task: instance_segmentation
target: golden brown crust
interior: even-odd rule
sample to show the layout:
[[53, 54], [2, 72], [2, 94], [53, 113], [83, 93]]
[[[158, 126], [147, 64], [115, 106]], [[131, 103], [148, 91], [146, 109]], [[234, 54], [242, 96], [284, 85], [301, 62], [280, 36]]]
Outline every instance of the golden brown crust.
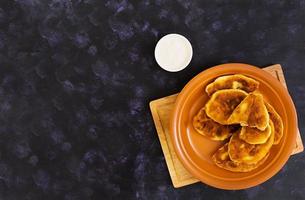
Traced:
[[241, 162], [235, 162], [231, 160], [228, 151], [228, 143], [226, 143], [226, 144], [216, 151], [214, 155], [212, 157], [213, 162], [219, 167], [230, 171], [237, 172], [247, 172], [251, 171], [255, 169], [264, 163], [267, 159], [269, 155], [269, 153], [264, 157], [256, 163], [249, 164]]
[[207, 86], [205, 91], [206, 91], [209, 96], [210, 96], [215, 92], [219, 90], [228, 89], [238, 89], [246, 91], [248, 93], [255, 91], [259, 86], [259, 82], [253, 79], [243, 75], [239, 74], [234, 74], [236, 75], [228, 75], [219, 77], [213, 81], [213, 82], [208, 85]]
[[234, 110], [228, 120], [229, 124], [235, 124], [237, 123], [242, 125], [243, 126], [257, 127], [259, 130], [265, 130], [268, 125], [269, 121], [269, 116], [268, 112], [264, 103], [263, 97], [261, 94], [251, 93], [234, 109]]
[[283, 124], [283, 122], [280, 116], [276, 111], [269, 103], [265, 102], [266, 107], [268, 111], [270, 118], [274, 125], [274, 143], [275, 145], [280, 143], [281, 137], [282, 139], [284, 129]]
[[260, 130], [256, 128], [248, 127], [245, 126], [241, 128], [241, 131], [239, 135], [239, 138], [250, 144], [262, 144], [266, 142], [270, 136], [271, 134], [271, 128], [269, 124], [266, 129], [263, 131]]
[[206, 113], [208, 117], [217, 122], [224, 125], [229, 124], [227, 120], [231, 115], [233, 111], [247, 95], [247, 93], [241, 90], [235, 89], [228, 89], [224, 90], [220, 90], [214, 93], [210, 99], [207, 103], [205, 107]]
[[232, 125], [222, 125], [210, 119], [206, 114], [204, 108], [202, 108], [193, 119], [193, 126], [196, 131], [212, 140], [219, 141], [224, 140], [231, 136], [236, 130], [236, 126]]
[[262, 158], [266, 156], [273, 144], [274, 140], [274, 127], [272, 122], [270, 120], [271, 131], [272, 131], [270, 136], [266, 142], [267, 143], [261, 144], [250, 144], [244, 141], [239, 138], [239, 133], [234, 133], [229, 142], [229, 153], [230, 159], [236, 162], [244, 162], [250, 164], [255, 163], [262, 159]]

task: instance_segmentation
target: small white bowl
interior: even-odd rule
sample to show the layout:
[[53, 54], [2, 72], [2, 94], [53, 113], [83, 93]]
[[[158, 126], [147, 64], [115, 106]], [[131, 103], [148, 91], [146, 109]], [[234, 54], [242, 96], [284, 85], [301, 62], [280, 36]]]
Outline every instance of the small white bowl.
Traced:
[[160, 67], [167, 71], [172, 72], [176, 72], [182, 70], [187, 67], [190, 62], [192, 58], [193, 52], [191, 44], [188, 39], [183, 36], [179, 34], [170, 34], [163, 36], [158, 42], [155, 48], [155, 58]]

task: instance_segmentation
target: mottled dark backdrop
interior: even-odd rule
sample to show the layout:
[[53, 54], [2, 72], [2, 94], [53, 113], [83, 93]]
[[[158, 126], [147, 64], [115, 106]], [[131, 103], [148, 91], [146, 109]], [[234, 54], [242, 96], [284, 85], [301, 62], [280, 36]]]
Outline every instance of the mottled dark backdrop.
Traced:
[[[178, 92], [194, 75], [207, 68], [217, 64], [228, 62], [243, 62], [261, 66], [277, 63], [282, 64], [291, 94], [298, 110], [300, 132], [305, 133], [305, 66], [305, 1], [223, 1], [143, 0], [139, 1], [117, 0], [1, 0], [0, 5], [0, 200], [60, 199], [71, 200], [96, 199], [242, 199], [305, 199], [305, 157], [304, 153], [293, 156], [281, 171], [274, 177], [262, 185], [247, 190], [237, 191], [224, 191], [212, 188], [203, 184], [196, 184], [178, 189], [173, 188], [149, 110], [148, 101]], [[185, 35], [193, 43], [194, 57], [188, 68], [178, 73], [169, 73], [158, 67], [153, 56], [154, 46], [159, 38], [168, 33], [176, 32]]]

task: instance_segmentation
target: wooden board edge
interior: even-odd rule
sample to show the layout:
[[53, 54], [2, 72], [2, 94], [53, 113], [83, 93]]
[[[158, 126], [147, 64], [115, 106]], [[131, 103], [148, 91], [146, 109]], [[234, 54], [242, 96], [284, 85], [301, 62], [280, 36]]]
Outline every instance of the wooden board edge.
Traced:
[[200, 182], [198, 179], [192, 178], [188, 178], [190, 179], [186, 179], [178, 181], [174, 184], [173, 182], [174, 189], [175, 188], [180, 188], [184, 186], [189, 185]]
[[[282, 66], [280, 64], [276, 64], [269, 67], [265, 67], [270, 69], [274, 68], [276, 69], [272, 69], [277, 73], [277, 77], [279, 80], [287, 90], [289, 94], [289, 92], [286, 81], [284, 74], [284, 72]], [[296, 142], [296, 146], [293, 150], [291, 154], [292, 155], [294, 155], [300, 153], [304, 151], [304, 147], [301, 134], [298, 127], [297, 128]], [[279, 72], [276, 71], [277, 69]]]
[[275, 64], [265, 67], [261, 68], [264, 70], [274, 70], [274, 68], [281, 69], [279, 70], [283, 71], [282, 68], [283, 67], [279, 64]]
[[167, 143], [166, 135], [165, 134], [161, 123], [160, 118], [157, 111], [157, 107], [160, 101], [156, 100], [149, 102], [151, 112], [157, 133], [161, 147], [165, 160], [170, 176], [172, 183], [174, 186], [176, 185], [180, 187], [180, 182], [178, 179], [173, 161], [172, 156], [170, 153], [169, 147]]
[[[179, 180], [173, 161], [172, 156], [169, 149], [169, 145], [167, 142], [166, 134], [164, 132], [157, 109], [160, 103], [164, 102], [159, 100], [169, 100], [167, 99], [169, 98], [163, 99], [164, 98], [160, 99], [154, 100], [149, 103], [149, 105], [153, 119], [157, 132], [157, 133], [163, 154], [165, 158], [166, 165], [167, 165], [171, 180], [174, 187], [174, 188], [178, 188], [195, 183], [199, 182], [199, 180], [193, 177], [189, 178], [190, 179]], [[177, 95], [178, 94], [174, 94], [167, 97], [172, 97]]]

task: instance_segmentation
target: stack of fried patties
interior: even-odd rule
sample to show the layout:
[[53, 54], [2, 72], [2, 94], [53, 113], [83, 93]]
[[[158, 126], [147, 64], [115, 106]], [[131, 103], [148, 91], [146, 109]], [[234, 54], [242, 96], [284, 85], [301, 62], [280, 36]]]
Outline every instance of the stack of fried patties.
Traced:
[[210, 98], [204, 106], [193, 119], [193, 125], [196, 131], [212, 140], [221, 141], [228, 141], [219, 149], [218, 149], [212, 157], [216, 165], [227, 170], [237, 172], [248, 172], [260, 166], [267, 158], [272, 145], [280, 144], [279, 143], [283, 134], [283, 123], [281, 117], [271, 105], [265, 101], [263, 95], [258, 92], [259, 82], [249, 77], [240, 74], [221, 76], [205, 87], [205, 91]]

